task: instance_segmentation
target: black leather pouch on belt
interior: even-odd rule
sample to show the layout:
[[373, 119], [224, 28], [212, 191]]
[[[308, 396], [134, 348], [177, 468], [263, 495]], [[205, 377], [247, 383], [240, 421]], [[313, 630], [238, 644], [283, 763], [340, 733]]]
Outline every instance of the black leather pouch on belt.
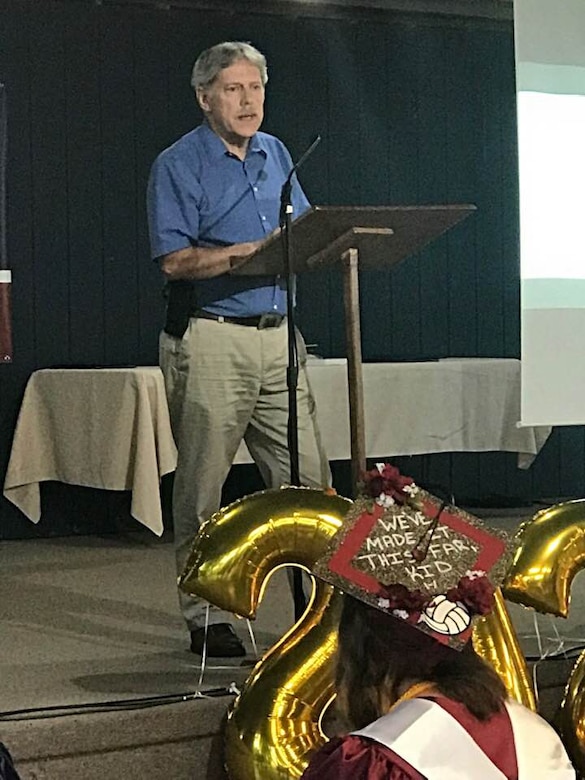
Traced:
[[193, 310], [193, 306], [194, 290], [191, 282], [186, 280], [178, 280], [168, 283], [166, 288], [167, 300], [166, 320], [164, 330], [168, 334], [177, 338], [182, 338], [187, 328], [190, 317]]

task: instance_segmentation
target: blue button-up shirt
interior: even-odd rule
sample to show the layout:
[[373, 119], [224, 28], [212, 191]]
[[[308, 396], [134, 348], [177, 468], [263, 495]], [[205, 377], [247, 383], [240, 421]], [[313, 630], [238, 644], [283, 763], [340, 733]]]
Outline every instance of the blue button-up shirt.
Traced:
[[[152, 257], [156, 259], [171, 252], [193, 246], [216, 247], [262, 239], [279, 226], [280, 194], [282, 186], [292, 167], [291, 157], [283, 143], [273, 136], [260, 132], [251, 138], [244, 161], [228, 151], [219, 136], [206, 124], [202, 124], [181, 138], [157, 157], [152, 167], [147, 190], [147, 204]], [[256, 276], [235, 276], [224, 274], [213, 278], [193, 281], [197, 307], [220, 315], [233, 316], [254, 316], [269, 312], [286, 313], [285, 279], [280, 277]], [[309, 206], [308, 200], [295, 178], [292, 194], [293, 218], [303, 213]]]

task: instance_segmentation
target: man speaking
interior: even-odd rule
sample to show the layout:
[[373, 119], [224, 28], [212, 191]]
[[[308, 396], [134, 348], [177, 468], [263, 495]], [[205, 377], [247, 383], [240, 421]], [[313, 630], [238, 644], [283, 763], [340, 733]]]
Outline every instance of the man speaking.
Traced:
[[[280, 192], [293, 166], [289, 152], [278, 138], [259, 131], [264, 115], [265, 86], [268, 79], [265, 56], [247, 42], [223, 42], [204, 51], [195, 62], [191, 82], [205, 121], [162, 152], [153, 163], [148, 186], [147, 201], [152, 257], [159, 261], [167, 283], [168, 297], [166, 323], [160, 338], [160, 358], [178, 456], [173, 493], [173, 518], [177, 568], [181, 573], [199, 525], [220, 508], [222, 487], [243, 438], [268, 488], [290, 483], [290, 457], [287, 440], [288, 406], [287, 369], [286, 280], [279, 276], [234, 276], [229, 271], [242, 263], [279, 224]], [[301, 334], [297, 333], [299, 372], [297, 396], [300, 483], [310, 487], [327, 487], [331, 482], [329, 468], [317, 428], [314, 402], [305, 372], [306, 349]], [[206, 642], [208, 656], [244, 656], [245, 649], [232, 628], [230, 615], [180, 592], [181, 609], [191, 634], [191, 651], [201, 653]], [[292, 191], [293, 217], [299, 217], [310, 205], [295, 176]], [[207, 609], [210, 623], [205, 630]]]

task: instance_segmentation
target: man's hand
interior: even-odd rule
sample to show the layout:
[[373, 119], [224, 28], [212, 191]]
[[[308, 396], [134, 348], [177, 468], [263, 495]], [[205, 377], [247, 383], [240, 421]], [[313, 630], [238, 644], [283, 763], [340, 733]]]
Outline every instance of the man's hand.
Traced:
[[246, 242], [233, 245], [230, 249], [232, 250], [232, 254], [230, 258], [230, 269], [234, 269], [244, 264], [256, 250], [260, 247], [263, 242], [261, 241], [256, 241], [252, 242]]

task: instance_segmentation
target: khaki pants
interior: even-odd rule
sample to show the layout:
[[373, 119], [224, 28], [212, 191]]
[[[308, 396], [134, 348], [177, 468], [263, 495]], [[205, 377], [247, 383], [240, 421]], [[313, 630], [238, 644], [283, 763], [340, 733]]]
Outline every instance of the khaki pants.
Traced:
[[[182, 571], [199, 525], [220, 508], [222, 488], [240, 443], [244, 439], [267, 487], [274, 488], [290, 483], [290, 458], [287, 440], [288, 394], [286, 379], [288, 340], [286, 322], [277, 328], [260, 329], [192, 317], [183, 338], [178, 339], [162, 332], [160, 342], [160, 363], [164, 376], [173, 432], [178, 449], [178, 459], [173, 492], [173, 515], [177, 571]], [[321, 444], [316, 421], [315, 406], [305, 370], [306, 350], [302, 337], [298, 333], [299, 371], [297, 398], [300, 482], [307, 487], [324, 487], [331, 484], [329, 465]], [[190, 630], [204, 625], [207, 603], [180, 592], [181, 609]], [[210, 622], [229, 622], [229, 616], [214, 608]]]

